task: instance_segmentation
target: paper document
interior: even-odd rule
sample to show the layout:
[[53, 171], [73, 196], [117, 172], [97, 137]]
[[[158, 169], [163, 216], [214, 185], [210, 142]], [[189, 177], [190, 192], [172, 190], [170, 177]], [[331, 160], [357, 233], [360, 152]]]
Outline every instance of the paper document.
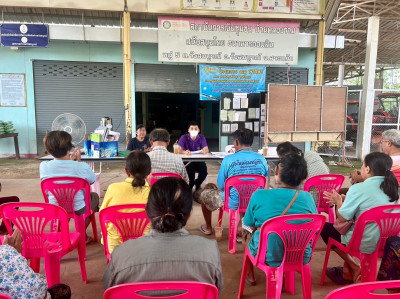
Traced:
[[191, 154], [200, 154], [202, 150], [198, 150], [196, 151], [191, 151]]
[[261, 116], [264, 116], [265, 114], [265, 104], [261, 104]]
[[229, 124], [222, 124], [222, 133], [230, 133], [231, 131], [231, 125]]
[[245, 128], [250, 129], [248, 130], [253, 130], [253, 123], [251, 122], [245, 122]]
[[232, 122], [234, 121], [235, 111], [233, 110], [229, 110], [228, 113], [228, 121]]
[[256, 108], [249, 108], [248, 111], [248, 118], [251, 119], [255, 119], [256, 117]]
[[246, 112], [244, 111], [237, 111], [235, 112], [234, 121], [239, 121], [244, 122], [246, 119]]
[[255, 118], [258, 119], [260, 118], [260, 108], [254, 108], [256, 109], [255, 114]]
[[228, 120], [228, 115], [227, 110], [221, 110], [220, 114], [220, 118], [221, 122], [224, 122]]
[[239, 98], [233, 98], [233, 109], [240, 109], [241, 105], [241, 99]]
[[254, 123], [254, 132], [257, 133], [259, 132], [259, 122], [257, 121], [255, 122]]
[[235, 124], [231, 124], [231, 133], [234, 133], [237, 129], [238, 131], [238, 124], [237, 123]]
[[224, 108], [222, 109], [229, 110], [231, 105], [230, 106], [231, 102], [231, 99], [229, 98], [224, 98]]
[[243, 109], [247, 109], [248, 107], [248, 98], [241, 98], [241, 108]]

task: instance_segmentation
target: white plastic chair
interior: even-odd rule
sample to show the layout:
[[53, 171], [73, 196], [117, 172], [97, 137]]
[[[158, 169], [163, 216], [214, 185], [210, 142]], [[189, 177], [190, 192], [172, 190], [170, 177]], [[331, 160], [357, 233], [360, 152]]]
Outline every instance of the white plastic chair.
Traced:
[[95, 167], [94, 162], [87, 162], [91, 169], [92, 169], [96, 176], [96, 180], [95, 181], [91, 186], [91, 190], [92, 192], [96, 192], [99, 196], [99, 197], [101, 196], [100, 191], [100, 176], [101, 172], [102, 162], [99, 162], [99, 171], [97, 174], [95, 171]]

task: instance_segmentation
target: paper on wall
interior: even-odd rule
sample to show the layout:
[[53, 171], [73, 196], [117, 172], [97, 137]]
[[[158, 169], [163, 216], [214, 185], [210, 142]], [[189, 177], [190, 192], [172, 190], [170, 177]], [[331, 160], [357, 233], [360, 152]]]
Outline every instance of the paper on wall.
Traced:
[[229, 110], [228, 113], [228, 121], [232, 122], [234, 121], [235, 111], [233, 110]]
[[260, 108], [255, 108], [255, 118], [258, 119], [260, 118]]
[[234, 121], [238, 121], [243, 122], [246, 120], [246, 112], [244, 111], [235, 111], [234, 117]]
[[224, 108], [222, 109], [228, 110], [230, 109], [231, 99], [229, 98], [224, 98]]
[[230, 133], [231, 131], [230, 132], [231, 128], [231, 125], [229, 124], [222, 124], [222, 132], [225, 133]]
[[259, 122], [257, 121], [255, 122], [254, 123], [254, 132], [257, 133], [259, 132]]
[[248, 108], [248, 118], [251, 119], [255, 119], [256, 117], [256, 108]]
[[261, 104], [261, 116], [264, 116], [265, 114], [265, 104]]
[[233, 109], [240, 109], [241, 99], [239, 98], [235, 98], [237, 97], [233, 98]]
[[227, 110], [221, 110], [220, 115], [220, 119], [223, 123], [224, 122], [228, 120], [228, 114]]
[[250, 129], [248, 130], [253, 130], [253, 123], [251, 122], [245, 122], [245, 128]]
[[238, 124], [237, 123], [235, 124], [231, 124], [231, 133], [234, 133], [237, 129], [238, 131]]
[[241, 98], [241, 108], [243, 109], [247, 109], [248, 107], [248, 98]]

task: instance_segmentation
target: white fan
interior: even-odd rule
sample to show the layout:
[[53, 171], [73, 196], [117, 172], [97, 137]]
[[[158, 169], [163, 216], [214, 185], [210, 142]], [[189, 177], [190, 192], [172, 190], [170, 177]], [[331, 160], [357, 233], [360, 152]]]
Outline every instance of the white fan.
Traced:
[[75, 146], [81, 143], [84, 139], [86, 132], [86, 126], [83, 120], [78, 116], [74, 114], [69, 113], [65, 113], [60, 115], [55, 118], [52, 124], [52, 131], [58, 130], [61, 131], [65, 131], [69, 133], [72, 137], [72, 142]]

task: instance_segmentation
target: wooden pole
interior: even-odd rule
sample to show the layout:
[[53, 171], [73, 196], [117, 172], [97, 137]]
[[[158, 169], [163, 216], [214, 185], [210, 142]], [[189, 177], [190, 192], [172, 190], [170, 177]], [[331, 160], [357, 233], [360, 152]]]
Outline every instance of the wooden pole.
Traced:
[[323, 85], [323, 63], [324, 49], [325, 29], [325, 22], [326, 21], [322, 20], [319, 23], [318, 41], [317, 52], [316, 77], [315, 84], [316, 85]]
[[124, 104], [125, 113], [126, 131], [126, 143], [127, 145], [132, 137], [132, 110], [131, 87], [131, 53], [130, 30], [130, 13], [125, 5], [125, 10], [123, 13], [123, 72]]

